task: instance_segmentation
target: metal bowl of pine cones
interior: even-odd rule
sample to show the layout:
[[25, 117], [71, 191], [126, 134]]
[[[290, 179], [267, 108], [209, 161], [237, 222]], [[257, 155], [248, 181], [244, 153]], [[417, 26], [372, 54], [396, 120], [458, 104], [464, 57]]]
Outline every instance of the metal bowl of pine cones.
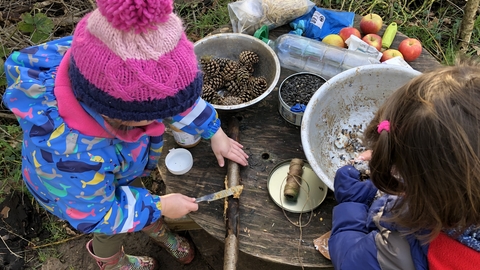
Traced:
[[278, 58], [273, 50], [266, 44], [262, 41], [250, 35], [238, 33], [220, 33], [203, 38], [195, 43], [194, 47], [200, 67], [203, 72], [204, 80], [202, 91], [202, 98], [212, 104], [216, 110], [240, 110], [252, 105], [264, 99], [274, 88], [279, 80], [281, 68]]

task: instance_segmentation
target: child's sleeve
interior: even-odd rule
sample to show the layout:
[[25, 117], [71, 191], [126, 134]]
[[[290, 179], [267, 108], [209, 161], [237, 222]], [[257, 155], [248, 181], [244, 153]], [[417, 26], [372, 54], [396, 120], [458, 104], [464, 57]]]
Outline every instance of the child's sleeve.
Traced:
[[360, 181], [360, 172], [352, 166], [348, 165], [339, 169], [336, 173], [334, 181], [335, 197], [339, 204], [333, 210], [332, 234], [329, 240], [329, 252], [335, 269], [357, 269], [358, 265], [363, 269], [380, 269], [376, 257], [377, 251], [375, 243], [375, 238], [376, 232], [367, 227], [369, 209], [377, 190], [370, 180]]
[[337, 170], [334, 180], [334, 191], [335, 198], [339, 203], [346, 202], [357, 202], [369, 205], [373, 200], [377, 192], [377, 189], [369, 179], [364, 181], [360, 181], [360, 172], [354, 167], [350, 165], [347, 165]]
[[180, 130], [193, 135], [200, 134], [202, 138], [206, 139], [210, 139], [217, 131], [220, 127], [221, 123], [217, 113], [215, 109], [212, 105], [201, 98], [198, 98], [194, 105], [188, 109], [184, 112], [177, 115], [169, 119], [171, 125]]

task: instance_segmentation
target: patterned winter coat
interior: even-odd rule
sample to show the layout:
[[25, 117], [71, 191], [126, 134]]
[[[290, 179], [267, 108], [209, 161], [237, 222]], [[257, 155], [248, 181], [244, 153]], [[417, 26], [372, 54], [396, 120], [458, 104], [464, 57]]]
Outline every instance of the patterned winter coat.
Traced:
[[[128, 186], [136, 177], [148, 175], [151, 170], [155, 169], [162, 151], [164, 127], [161, 119], [145, 127], [134, 128], [124, 132], [114, 132], [101, 116], [75, 99], [68, 77], [70, 37], [60, 39], [14, 52], [5, 63], [8, 87], [3, 97], [4, 102], [17, 117], [21, 127], [24, 131], [22, 153], [22, 173], [26, 185], [40, 205], [58, 217], [68, 221], [72, 226], [85, 233], [92, 232], [110, 234], [138, 231], [161, 217], [161, 201], [159, 196], [150, 194], [147, 189]], [[184, 113], [172, 117], [174, 126], [191, 134], [200, 134], [204, 138], [208, 139], [219, 129], [220, 123], [214, 108], [203, 100], [199, 98], [193, 106]]]
[[406, 236], [393, 224], [385, 222], [384, 218], [389, 216], [389, 210], [398, 198], [390, 195], [385, 195], [375, 199], [377, 190], [370, 180], [360, 181], [360, 172], [348, 164], [337, 171], [334, 184], [335, 192], [335, 197], [339, 204], [334, 208], [332, 232], [329, 241], [329, 252], [335, 269], [341, 270], [372, 269], [400, 269], [404, 270], [417, 269], [443, 270], [452, 269], [479, 269], [480, 263], [480, 231], [474, 227], [462, 233], [457, 234], [452, 231], [443, 232], [429, 244], [423, 244], [413, 236]]

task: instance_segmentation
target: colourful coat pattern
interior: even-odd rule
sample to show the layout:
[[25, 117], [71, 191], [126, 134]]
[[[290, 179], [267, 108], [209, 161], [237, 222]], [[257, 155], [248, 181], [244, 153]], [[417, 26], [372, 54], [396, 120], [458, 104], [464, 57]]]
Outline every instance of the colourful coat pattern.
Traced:
[[[24, 180], [28, 189], [43, 207], [60, 218], [68, 221], [73, 227], [85, 233], [97, 233], [112, 234], [137, 231], [157, 220], [161, 215], [161, 201], [159, 196], [150, 194], [147, 189], [128, 186], [135, 178], [147, 175], [155, 168], [162, 151], [164, 126], [161, 119], [146, 127], [134, 129], [123, 137], [113, 133], [100, 115], [76, 101], [65, 77], [61, 80], [61, 74], [66, 74], [68, 69], [69, 50], [72, 39], [70, 36], [15, 52], [5, 62], [8, 87], [2, 99], [16, 116], [24, 132], [22, 151], [22, 171]], [[199, 98], [193, 106], [185, 112], [172, 118], [176, 127], [193, 134], [201, 134], [203, 138], [209, 139], [221, 126], [214, 107]]]

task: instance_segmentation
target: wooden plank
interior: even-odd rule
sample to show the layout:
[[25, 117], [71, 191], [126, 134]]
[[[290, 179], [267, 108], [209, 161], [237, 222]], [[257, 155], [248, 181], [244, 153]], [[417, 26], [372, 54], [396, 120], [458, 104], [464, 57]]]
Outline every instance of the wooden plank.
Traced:
[[[299, 246], [304, 267], [330, 267], [331, 263], [318, 253], [313, 246], [313, 240], [331, 229], [331, 214], [334, 204], [333, 193], [329, 191], [326, 201], [313, 211], [312, 223], [307, 227], [303, 229], [303, 242], [299, 245], [300, 230], [286, 219], [281, 209], [270, 199], [267, 188], [267, 180], [270, 172], [278, 163], [295, 157], [305, 159], [300, 139], [300, 131], [299, 127], [289, 124], [278, 114], [278, 93], [274, 90], [266, 99], [246, 110], [234, 113], [240, 119], [240, 126], [242, 142], [249, 157], [249, 166], [241, 168], [240, 172], [244, 189], [241, 196], [240, 215], [241, 220], [239, 242], [240, 251], [273, 262], [284, 264], [297, 265], [301, 264], [296, 253]], [[166, 183], [167, 192], [179, 192], [189, 196], [196, 197], [223, 189], [226, 168], [220, 168], [211, 150], [209, 141], [203, 140], [200, 144], [190, 150], [194, 158], [194, 168], [184, 176], [174, 176], [161, 167], [162, 177]], [[189, 215], [205, 230], [217, 239], [223, 241], [225, 236], [225, 228], [223, 214], [223, 201], [219, 200], [208, 203], [201, 203], [198, 211]], [[165, 135], [165, 151], [176, 146], [172, 137]], [[219, 112], [221, 120], [229, 119], [231, 113]], [[299, 214], [287, 213], [288, 218], [297, 221]], [[310, 213], [303, 215], [303, 223], [307, 221]]]
[[164, 218], [165, 222], [171, 230], [176, 231], [197, 230], [203, 229], [195, 222], [195, 221], [188, 216], [184, 216], [182, 217], [177, 219], [173, 219], [165, 217]]
[[[312, 214], [312, 222], [302, 230], [302, 238], [300, 242], [300, 229], [292, 224], [286, 217], [294, 221], [298, 220], [299, 214], [284, 212], [270, 198], [267, 188], [267, 180], [272, 169], [281, 162], [295, 158], [305, 159], [300, 137], [300, 128], [285, 121], [278, 112], [278, 87], [283, 80], [294, 72], [283, 68], [276, 89], [262, 101], [243, 110], [233, 112], [219, 111], [222, 127], [227, 130], [225, 121], [234, 115], [240, 122], [241, 141], [250, 157], [248, 166], [241, 168], [240, 173], [244, 189], [241, 196], [239, 250], [244, 254], [278, 264], [317, 269], [332, 268], [331, 262], [318, 253], [312, 241], [330, 230], [332, 222], [332, 209], [336, 204], [332, 191], [328, 191], [326, 200], [311, 213], [302, 214], [302, 224], [306, 223]], [[194, 158], [194, 167], [186, 175], [176, 176], [169, 173], [164, 166], [163, 158], [160, 162], [160, 171], [167, 187], [167, 192], [178, 192], [193, 197], [197, 197], [223, 189], [227, 169], [219, 167], [210, 146], [210, 141], [203, 140], [200, 144], [190, 150]], [[198, 211], [190, 214], [191, 218], [210, 235], [223, 242], [226, 234], [223, 213], [223, 201], [219, 200], [208, 203], [200, 203]], [[441, 65], [425, 50], [418, 59], [410, 63], [413, 68], [423, 72]], [[270, 32], [270, 38], [274, 39], [290, 30], [288, 26], [283, 26]], [[172, 137], [167, 134], [165, 138], [165, 152], [172, 148], [177, 147]], [[398, 33], [393, 43], [394, 48], [407, 36]], [[229, 25], [218, 32], [229, 32]], [[356, 16], [357, 26], [360, 18]], [[385, 25], [380, 34], [385, 30]]]

